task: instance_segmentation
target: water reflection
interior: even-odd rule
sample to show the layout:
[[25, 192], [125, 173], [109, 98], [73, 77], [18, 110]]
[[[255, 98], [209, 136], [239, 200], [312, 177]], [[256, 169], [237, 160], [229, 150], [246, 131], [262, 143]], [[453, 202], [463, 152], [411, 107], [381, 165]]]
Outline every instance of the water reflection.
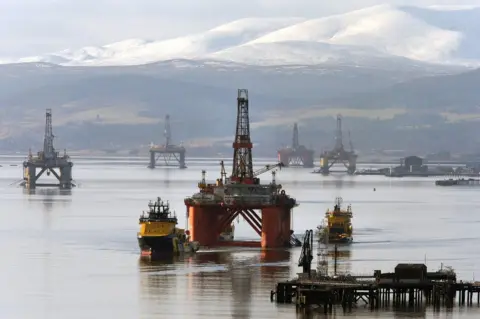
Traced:
[[322, 186], [330, 188], [333, 186], [337, 189], [342, 189], [346, 187], [354, 187], [356, 183], [356, 181], [355, 176], [350, 175], [346, 174], [331, 174], [328, 179], [323, 179], [322, 182]]
[[[257, 289], [259, 294], [267, 296], [275, 281], [275, 277], [288, 277], [291, 254], [289, 250], [275, 250], [262, 252], [257, 250], [251, 251], [229, 251], [202, 252], [192, 255], [164, 258], [155, 260], [143, 258], [139, 259], [140, 280], [141, 290], [142, 314], [167, 313], [174, 312], [178, 315], [188, 316], [199, 315], [214, 317], [226, 317], [239, 318], [252, 318], [252, 297]], [[180, 298], [190, 305], [182, 308], [177, 301], [171, 303], [167, 301]], [[173, 304], [182, 309], [172, 310]]]
[[[426, 318], [427, 316], [426, 306], [424, 305], [418, 305], [420, 306], [412, 307], [410, 308], [405, 306], [399, 307], [393, 307], [394, 318]], [[444, 318], [445, 314], [444, 312], [442, 318]]]
[[171, 183], [170, 170], [170, 169], [166, 168], [168, 169], [164, 170], [164, 176], [163, 180], [166, 187], [169, 187]]
[[40, 188], [38, 189], [23, 189], [23, 194], [27, 196], [29, 202], [42, 202], [46, 211], [51, 211], [53, 208], [53, 206], [59, 204], [65, 205], [71, 202], [71, 197], [72, 191], [69, 189], [47, 188]]
[[290, 250], [270, 250], [266, 251], [262, 251], [260, 255], [260, 264], [261, 280], [267, 279], [275, 279], [281, 276], [285, 276], [289, 274], [290, 270], [290, 263], [292, 256]]
[[330, 273], [339, 275], [342, 274], [350, 274], [352, 267], [352, 250], [350, 245], [329, 245], [327, 254], [329, 259], [328, 261], [331, 266]]
[[140, 270], [144, 271], [152, 267], [166, 265], [171, 265], [175, 263], [180, 261], [181, 256], [172, 255], [169, 255], [165, 256], [158, 256], [154, 257], [148, 256], [142, 256], [139, 258], [139, 262]]

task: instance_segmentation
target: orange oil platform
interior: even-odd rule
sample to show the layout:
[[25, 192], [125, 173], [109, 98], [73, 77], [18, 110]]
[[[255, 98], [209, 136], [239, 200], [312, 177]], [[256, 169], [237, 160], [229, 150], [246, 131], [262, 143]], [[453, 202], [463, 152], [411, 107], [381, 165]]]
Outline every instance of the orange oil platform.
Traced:
[[[190, 239], [199, 242], [201, 246], [213, 247], [223, 245], [248, 246], [260, 246], [264, 248], [270, 248], [289, 247], [296, 244], [292, 238], [291, 221], [292, 208], [297, 206], [296, 200], [285, 193], [281, 186], [275, 182], [275, 171], [272, 172], [272, 182], [268, 184], [260, 184], [260, 180], [257, 176], [272, 169], [284, 166], [281, 162], [274, 165], [268, 165], [257, 171], [253, 172], [252, 151], [252, 143], [250, 138], [248, 90], [239, 88], [237, 102], [237, 119], [235, 140], [233, 144], [234, 153], [232, 175], [227, 179], [222, 160], [221, 178], [216, 180], [216, 184], [207, 184], [205, 180], [205, 171], [202, 171], [202, 179], [198, 186], [200, 191], [192, 196], [185, 199], [185, 204], [187, 208], [188, 228]], [[219, 236], [238, 216], [242, 216], [261, 238], [260, 242], [219, 242]]]

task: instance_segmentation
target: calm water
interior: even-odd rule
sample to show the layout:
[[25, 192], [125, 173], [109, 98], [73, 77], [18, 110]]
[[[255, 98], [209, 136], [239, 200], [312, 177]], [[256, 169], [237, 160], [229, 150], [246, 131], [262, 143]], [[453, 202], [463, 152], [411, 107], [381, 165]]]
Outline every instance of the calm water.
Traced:
[[[146, 168], [146, 159], [119, 160], [114, 158], [76, 159], [73, 174], [80, 187], [64, 193], [54, 189], [38, 189], [33, 194], [11, 185], [22, 177], [21, 166], [9, 166], [21, 163], [21, 158], [1, 157], [0, 245], [2, 253], [0, 261], [0, 319], [59, 318], [177, 318], [307, 318], [296, 314], [294, 305], [280, 306], [269, 302], [269, 293], [276, 281], [289, 278], [302, 270], [297, 265], [300, 248], [262, 253], [257, 250], [228, 250], [199, 253], [195, 256], [152, 262], [140, 260], [136, 239], [138, 217], [149, 201], [157, 196], [168, 199], [178, 215], [181, 228], [185, 225], [183, 198], [195, 192], [202, 168], [207, 169], [207, 178], [212, 180], [220, 175], [216, 160], [189, 161], [187, 170], [157, 168], [153, 171]], [[343, 252], [339, 267], [340, 272], [371, 274], [374, 270], [391, 271], [398, 262], [426, 262], [429, 269], [436, 270], [442, 262], [453, 267], [462, 279], [469, 280], [480, 277], [479, 188], [463, 188], [435, 187], [431, 178], [387, 179], [383, 177], [334, 175], [327, 177], [311, 173], [309, 169], [284, 169], [277, 174], [277, 181], [301, 203], [294, 211], [294, 231], [300, 235], [319, 224], [326, 209], [332, 206], [335, 196], [341, 196], [353, 206], [355, 243]], [[364, 318], [479, 318], [479, 308], [455, 308], [452, 313], [433, 314], [429, 308], [416, 313], [386, 312], [373, 313], [363, 308], [348, 316]], [[246, 222], [236, 224], [236, 237], [257, 238]], [[266, 183], [271, 178], [269, 172], [261, 176]], [[343, 318], [342, 311], [338, 310], [334, 317]]]

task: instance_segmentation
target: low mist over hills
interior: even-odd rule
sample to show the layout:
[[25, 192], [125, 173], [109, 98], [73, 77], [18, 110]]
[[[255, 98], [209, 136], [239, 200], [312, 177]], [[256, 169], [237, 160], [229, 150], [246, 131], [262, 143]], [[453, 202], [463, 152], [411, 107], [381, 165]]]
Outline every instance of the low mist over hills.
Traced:
[[480, 45], [475, 41], [479, 30], [480, 9], [470, 8], [460, 10], [386, 6], [382, 5], [319, 19], [289, 18], [253, 18], [238, 20], [202, 33], [163, 41], [129, 40], [100, 47], [89, 47], [11, 61], [0, 65], [1, 147], [5, 149], [40, 148], [43, 137], [44, 113], [46, 108], [52, 108], [58, 147], [103, 149], [108, 148], [130, 149], [163, 141], [163, 117], [170, 113], [175, 143], [182, 141], [189, 147], [224, 143], [230, 149], [235, 125], [237, 88], [249, 88], [253, 139], [265, 153], [271, 153], [283, 144], [289, 144], [293, 122], [298, 121], [300, 125], [301, 142], [319, 151], [333, 144], [334, 115], [341, 113], [358, 149], [405, 148], [427, 152], [442, 148], [463, 151], [477, 149], [480, 141], [476, 123], [480, 98], [480, 70], [475, 69], [480, 60]]

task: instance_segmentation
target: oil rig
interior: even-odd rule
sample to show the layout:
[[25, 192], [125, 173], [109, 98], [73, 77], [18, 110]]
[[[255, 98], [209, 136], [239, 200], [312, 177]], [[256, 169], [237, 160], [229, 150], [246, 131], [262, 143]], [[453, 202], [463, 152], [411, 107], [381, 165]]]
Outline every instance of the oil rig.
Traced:
[[[30, 150], [28, 158], [23, 164], [24, 172], [24, 176], [22, 184], [25, 188], [34, 189], [37, 187], [58, 187], [62, 189], [70, 189], [76, 185], [72, 181], [72, 170], [73, 164], [70, 159], [65, 150], [63, 156], [60, 156], [53, 146], [53, 141], [54, 137], [52, 127], [52, 113], [51, 109], [46, 109], [46, 118], [44, 142], [43, 151], [38, 152], [34, 158]], [[39, 179], [45, 171], [48, 175], [53, 174], [58, 181], [58, 184], [38, 183]], [[37, 174], [36, 172], [37, 168], [41, 170]]]
[[[152, 144], [150, 147], [150, 161], [148, 167], [153, 169], [157, 166], [174, 166], [178, 165], [180, 169], [186, 168], [185, 161], [185, 157], [186, 149], [181, 145], [178, 146], [171, 143], [172, 139], [170, 124], [170, 116], [167, 114], [165, 117], [165, 127], [164, 131], [165, 143], [164, 145], [156, 145]], [[157, 163], [160, 159], [161, 163]]]
[[[275, 169], [272, 173], [272, 181], [268, 184], [261, 184], [258, 175], [284, 165], [280, 162], [274, 165], [268, 165], [256, 171], [253, 170], [252, 153], [252, 143], [250, 137], [248, 90], [239, 88], [237, 100], [237, 119], [235, 139], [233, 143], [233, 165], [231, 177], [227, 177], [222, 161], [221, 164], [221, 177], [213, 184], [207, 184], [205, 180], [205, 171], [202, 171], [202, 179], [198, 185], [200, 191], [184, 200], [187, 211], [188, 226], [187, 234], [191, 235], [191, 240], [198, 241], [201, 246], [213, 247], [218, 246], [243, 246], [269, 248], [289, 247], [296, 245], [291, 228], [292, 208], [298, 206], [296, 200], [285, 193], [281, 186], [275, 182]], [[243, 217], [260, 237], [262, 241], [238, 242], [240, 241], [219, 242], [219, 235], [233, 220], [239, 216]], [[260, 215], [255, 210], [260, 210]]]
[[294, 123], [292, 144], [291, 147], [288, 147], [278, 150], [278, 158], [280, 162], [284, 163], [286, 167], [289, 166], [302, 166], [306, 168], [314, 168], [314, 151], [306, 148], [304, 145], [300, 145], [299, 140], [299, 136], [298, 127], [297, 123]]
[[330, 169], [334, 164], [339, 163], [343, 163], [346, 169], [348, 174], [354, 174], [356, 170], [356, 163], [358, 155], [354, 151], [352, 142], [350, 137], [350, 151], [346, 151], [343, 144], [342, 123], [342, 118], [340, 114], [336, 116], [337, 118], [335, 141], [335, 145], [334, 149], [330, 151], [326, 151], [322, 152], [320, 160], [320, 169], [314, 173], [320, 173], [326, 175], [330, 174]]

